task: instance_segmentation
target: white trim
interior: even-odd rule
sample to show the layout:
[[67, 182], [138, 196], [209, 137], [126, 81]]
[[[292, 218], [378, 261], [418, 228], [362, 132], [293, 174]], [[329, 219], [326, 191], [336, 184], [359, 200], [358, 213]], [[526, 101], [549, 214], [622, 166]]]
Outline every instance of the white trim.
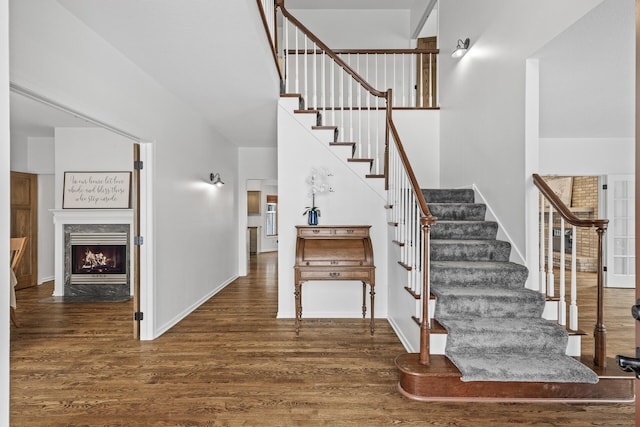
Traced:
[[411, 346], [410, 341], [404, 334], [402, 329], [396, 323], [393, 318], [388, 318], [387, 320], [403, 346], [408, 353], [415, 353], [419, 352], [419, 349], [415, 349]]

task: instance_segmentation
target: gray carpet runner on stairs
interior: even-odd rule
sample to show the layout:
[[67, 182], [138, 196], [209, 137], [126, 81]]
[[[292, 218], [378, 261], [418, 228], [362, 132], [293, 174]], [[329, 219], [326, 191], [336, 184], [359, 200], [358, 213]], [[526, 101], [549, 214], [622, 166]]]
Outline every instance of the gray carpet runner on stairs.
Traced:
[[542, 318], [545, 301], [543, 294], [523, 287], [528, 275], [527, 267], [509, 262], [511, 248], [509, 243], [497, 240], [497, 222], [485, 221], [486, 205], [475, 203], [473, 190], [439, 190], [422, 190], [429, 208], [438, 221], [431, 229], [431, 289], [436, 298], [434, 318], [446, 328], [448, 333], [445, 354], [462, 372], [462, 381], [512, 381], [598, 383], [597, 374], [566, 354], [568, 335], [565, 328]]

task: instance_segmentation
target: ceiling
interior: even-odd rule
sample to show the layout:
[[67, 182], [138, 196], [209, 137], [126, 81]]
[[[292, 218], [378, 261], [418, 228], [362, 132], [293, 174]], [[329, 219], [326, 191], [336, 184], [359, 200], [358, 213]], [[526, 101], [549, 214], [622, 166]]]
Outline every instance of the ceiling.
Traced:
[[[57, 0], [60, 4], [169, 91], [188, 104], [208, 121], [231, 143], [241, 147], [276, 146], [276, 113], [279, 85], [277, 73], [254, 0], [213, 1], [209, 0]], [[90, 124], [63, 113], [27, 100], [18, 95], [12, 95], [11, 127], [12, 133], [33, 136], [51, 136], [55, 126], [90, 126]], [[287, 8], [342, 9], [410, 9], [415, 2], [427, 4], [426, 0], [286, 0]]]

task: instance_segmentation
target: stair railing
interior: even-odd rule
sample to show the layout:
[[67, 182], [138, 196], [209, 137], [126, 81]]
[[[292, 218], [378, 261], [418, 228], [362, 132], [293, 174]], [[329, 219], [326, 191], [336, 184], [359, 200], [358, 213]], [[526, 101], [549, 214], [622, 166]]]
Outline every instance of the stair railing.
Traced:
[[[275, 0], [275, 8], [282, 13], [283, 30], [281, 35], [275, 35], [272, 44], [276, 52], [279, 39], [282, 46], [283, 63], [278, 62], [283, 69], [282, 89], [286, 93], [298, 93], [305, 104], [300, 107], [306, 110], [317, 110], [321, 117], [323, 125], [336, 126], [337, 141], [356, 142], [355, 157], [373, 159], [373, 175], [384, 175], [390, 215], [397, 224], [396, 237], [402, 244], [402, 254], [400, 262], [408, 272], [408, 288], [421, 299], [420, 328], [420, 362], [428, 365], [430, 361], [429, 348], [430, 319], [429, 312], [429, 238], [431, 225], [437, 220], [431, 215], [403, 147], [392, 117], [393, 105], [393, 88], [384, 92], [376, 89], [337, 54], [329, 48], [285, 9], [283, 0]], [[263, 0], [258, 0], [258, 7], [262, 7]]]
[[[565, 267], [565, 222], [572, 226], [571, 234], [572, 238], [571, 277], [569, 296], [569, 329], [578, 331], [578, 312], [577, 299], [576, 264], [577, 228], [594, 228], [598, 238], [597, 251], [597, 278], [596, 323], [594, 327], [594, 366], [606, 367], [606, 328], [604, 322], [604, 303], [603, 296], [604, 282], [603, 249], [603, 238], [608, 225], [608, 219], [581, 219], [574, 215], [558, 196], [538, 174], [533, 174], [533, 181], [540, 193], [539, 210], [540, 214], [539, 227], [540, 263], [539, 282], [540, 292], [551, 298], [555, 298], [555, 279], [553, 271], [554, 263], [553, 255], [554, 251], [553, 238], [554, 228], [554, 212], [560, 216], [559, 280], [558, 285], [558, 323], [566, 327], [567, 313]], [[545, 231], [545, 221], [547, 225]]]
[[[400, 258], [398, 262], [407, 272], [407, 285], [405, 289], [415, 297], [420, 299], [420, 304], [416, 307], [420, 312], [415, 314], [420, 326], [420, 348], [419, 363], [426, 365], [430, 365], [430, 332], [431, 326], [429, 310], [430, 290], [430, 234], [431, 226], [437, 221], [430, 212], [402, 144], [396, 128], [392, 119], [391, 108], [388, 108], [387, 120], [389, 128], [388, 158], [387, 165], [388, 190], [387, 194], [388, 202], [387, 207], [390, 211], [391, 224], [395, 227], [394, 243], [400, 246]], [[392, 99], [391, 92], [388, 99]]]
[[281, 67], [278, 61], [277, 50], [277, 37], [276, 10], [274, 0], [257, 0], [258, 8], [268, 40], [269, 40], [272, 54], [281, 82], [283, 78]]

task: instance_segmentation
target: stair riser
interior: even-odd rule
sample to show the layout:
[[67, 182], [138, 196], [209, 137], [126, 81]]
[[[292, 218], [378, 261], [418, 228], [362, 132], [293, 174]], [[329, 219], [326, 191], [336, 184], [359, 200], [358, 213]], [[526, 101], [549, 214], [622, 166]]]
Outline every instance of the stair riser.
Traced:
[[[533, 353], [559, 353], [564, 354], [567, 344], [567, 336], [550, 336], [535, 330], [517, 334], [513, 333], [498, 333], [494, 332], [474, 333], [472, 340], [476, 343], [471, 350], [468, 346], [470, 338], [459, 333], [453, 336], [449, 336], [447, 340], [447, 351], [454, 351], [462, 353], [466, 351], [483, 351], [495, 353], [509, 354], [518, 352]], [[514, 342], [520, 343], [514, 346]]]
[[438, 220], [455, 220], [478, 221], [482, 221], [485, 219], [486, 211], [486, 205], [482, 204], [466, 204], [444, 203], [429, 203], [428, 206], [432, 215], [438, 218]]
[[431, 227], [431, 238], [438, 240], [490, 240], [496, 238], [498, 226], [496, 222], [452, 222], [440, 221]]
[[533, 318], [540, 317], [544, 308], [544, 301], [540, 304], [533, 303], [530, 299], [526, 298], [502, 297], [478, 297], [456, 296], [448, 295], [446, 296], [439, 296], [434, 315], [435, 319], [446, 319], [475, 318], [489, 317], [522, 318]]
[[475, 197], [474, 191], [470, 189], [423, 189], [422, 192], [427, 203], [474, 203]]
[[434, 265], [431, 270], [431, 284], [437, 286], [445, 286], [449, 284], [453, 284], [467, 286], [475, 286], [478, 284], [490, 284], [495, 287], [517, 289], [523, 287], [528, 275], [527, 271], [510, 269], [502, 271], [490, 270], [480, 268], [470, 265], [463, 268], [450, 268], [448, 267], [440, 268]]
[[452, 243], [445, 241], [435, 241], [431, 240], [431, 261], [496, 261], [505, 262], [509, 261], [511, 247], [509, 243], [500, 241], [488, 241], [481, 243], [472, 243], [460, 242]]

